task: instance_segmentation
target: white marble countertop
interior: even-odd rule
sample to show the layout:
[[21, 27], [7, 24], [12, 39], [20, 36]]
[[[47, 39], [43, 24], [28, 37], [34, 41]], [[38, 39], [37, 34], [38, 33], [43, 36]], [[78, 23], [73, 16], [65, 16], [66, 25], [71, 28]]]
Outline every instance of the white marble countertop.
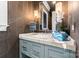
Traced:
[[54, 46], [62, 48], [67, 49], [74, 51], [76, 51], [75, 40], [73, 40], [70, 36], [67, 38], [71, 40], [67, 41], [58, 41], [55, 39], [53, 37], [51, 33], [22, 33], [24, 34], [19, 34], [19, 38], [25, 40], [31, 41], [43, 44]]

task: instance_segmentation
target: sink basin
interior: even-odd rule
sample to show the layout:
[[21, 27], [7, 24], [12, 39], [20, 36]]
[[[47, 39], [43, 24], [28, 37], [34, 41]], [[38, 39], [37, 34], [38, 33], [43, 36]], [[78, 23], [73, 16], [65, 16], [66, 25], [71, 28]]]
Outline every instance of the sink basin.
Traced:
[[45, 39], [49, 39], [53, 36], [49, 33], [33, 33], [29, 34], [29, 35], [34, 38]]

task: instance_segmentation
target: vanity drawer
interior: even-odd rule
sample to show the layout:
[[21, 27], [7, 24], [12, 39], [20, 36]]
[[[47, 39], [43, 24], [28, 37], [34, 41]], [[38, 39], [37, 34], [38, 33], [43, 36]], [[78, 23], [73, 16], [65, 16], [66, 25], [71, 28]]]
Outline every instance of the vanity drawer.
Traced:
[[22, 43], [21, 47], [21, 49], [22, 47], [21, 52], [29, 56], [31, 56], [31, 43], [28, 41], [22, 40], [21, 45]]
[[50, 58], [66, 58], [75, 57], [75, 54], [74, 53], [70, 53], [70, 51], [62, 48], [51, 46], [45, 46], [45, 57]]
[[32, 57], [37, 58], [43, 58], [44, 56], [44, 46], [40, 44], [32, 42], [32, 50], [31, 48], [32, 52]]
[[67, 54], [64, 56], [68, 56], [70, 58], [75, 58], [76, 56], [76, 54], [74, 53], [77, 53], [71, 50], [67, 50], [67, 48], [65, 52]]

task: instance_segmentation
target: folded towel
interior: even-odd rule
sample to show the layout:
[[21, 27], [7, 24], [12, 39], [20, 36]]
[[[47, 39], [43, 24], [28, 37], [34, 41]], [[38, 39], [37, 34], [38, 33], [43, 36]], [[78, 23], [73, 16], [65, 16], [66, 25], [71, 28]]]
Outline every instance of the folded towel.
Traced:
[[67, 33], [63, 32], [59, 32], [55, 31], [53, 32], [52, 33], [53, 37], [58, 40], [61, 41], [67, 41], [67, 37], [68, 37]]

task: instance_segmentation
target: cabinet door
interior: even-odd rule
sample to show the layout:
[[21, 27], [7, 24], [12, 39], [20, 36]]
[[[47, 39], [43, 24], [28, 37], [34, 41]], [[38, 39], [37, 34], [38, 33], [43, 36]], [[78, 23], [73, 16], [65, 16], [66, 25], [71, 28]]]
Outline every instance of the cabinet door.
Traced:
[[31, 57], [31, 43], [28, 41], [23, 40], [21, 44], [21, 52], [25, 54], [26, 55]]
[[32, 57], [36, 58], [40, 57], [38, 58], [43, 58], [44, 56], [44, 46], [40, 44], [36, 43], [32, 43]]
[[69, 58], [69, 54], [65, 49], [52, 46], [45, 46], [45, 57], [50, 58]]
[[76, 52], [71, 50], [70, 49], [68, 53], [67, 51], [67, 55], [69, 52], [69, 58], [75, 58], [76, 56]]

